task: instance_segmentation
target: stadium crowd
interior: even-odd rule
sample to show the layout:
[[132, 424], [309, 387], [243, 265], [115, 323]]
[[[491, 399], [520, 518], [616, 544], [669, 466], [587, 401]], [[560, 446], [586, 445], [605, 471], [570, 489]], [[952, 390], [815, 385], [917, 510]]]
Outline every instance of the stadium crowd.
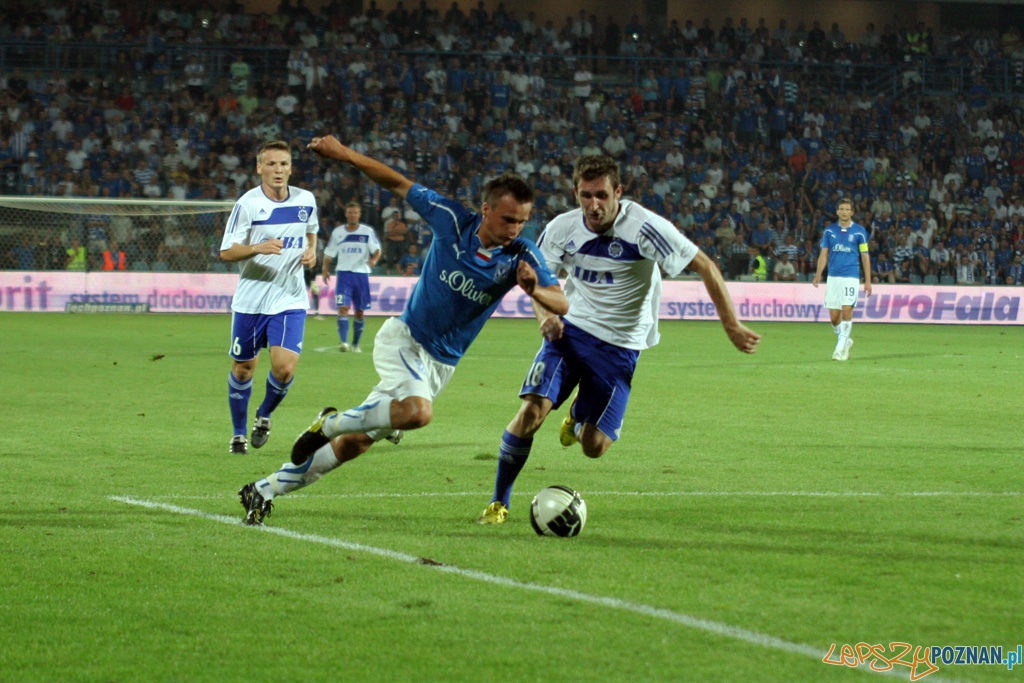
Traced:
[[[425, 252], [432, 237], [411, 207], [350, 173], [327, 167], [304, 149], [314, 135], [330, 132], [430, 187], [474, 206], [483, 183], [509, 168], [529, 177], [539, 196], [525, 234], [533, 239], [550, 218], [572, 206], [571, 167], [580, 153], [608, 153], [622, 163], [624, 193], [669, 218], [719, 263], [729, 278], [801, 280], [815, 272], [818, 238], [844, 196], [855, 201], [855, 219], [869, 229], [875, 281], [1023, 284], [1024, 224], [1024, 106], [1012, 91], [1024, 91], [1024, 42], [1013, 25], [1001, 32], [868, 25], [856, 36], [812, 22], [723, 21], [672, 20], [665, 31], [652, 32], [636, 18], [567, 17], [562, 27], [497, 6], [404, 9], [382, 12], [373, 3], [356, 15], [337, 1], [314, 13], [300, 0], [283, 0], [275, 14], [247, 14], [239, 4], [190, 10], [170, 5], [47, 0], [0, 9], [0, 184], [5, 195], [232, 200], [254, 185], [253, 152], [264, 139], [288, 139], [295, 150], [293, 182], [316, 193], [325, 229], [340, 223], [346, 202], [361, 201], [364, 221], [380, 230], [388, 273], [405, 272], [410, 250]], [[217, 215], [173, 217], [155, 225], [84, 213], [59, 235], [0, 234], [0, 269], [115, 269], [159, 263], [177, 271], [219, 268]], [[923, 73], [937, 64], [956, 78], [948, 92], [926, 91]], [[31, 59], [40, 50], [57, 66], [43, 71]], [[879, 72], [895, 77], [887, 87], [869, 87]], [[992, 73], [1010, 74], [993, 88]]]

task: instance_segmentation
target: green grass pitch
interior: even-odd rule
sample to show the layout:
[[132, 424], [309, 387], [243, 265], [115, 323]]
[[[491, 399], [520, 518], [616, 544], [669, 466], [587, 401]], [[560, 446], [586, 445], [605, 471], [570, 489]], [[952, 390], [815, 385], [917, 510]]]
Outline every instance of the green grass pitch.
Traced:
[[[0, 499], [0, 681], [211, 681], [854, 681], [885, 676], [821, 662], [832, 645], [876, 644], [1015, 646], [1024, 639], [1024, 466], [1024, 329], [856, 324], [850, 362], [832, 362], [833, 334], [828, 324], [760, 324], [761, 350], [751, 358], [737, 353], [716, 323], [664, 322], [662, 345], [642, 354], [622, 438], [605, 457], [594, 461], [556, 443], [561, 410], [542, 428], [513, 498], [512, 515], [503, 527], [480, 527], [474, 520], [490, 499], [499, 436], [519, 405], [515, 394], [540, 341], [532, 321], [491, 320], [436, 404], [434, 423], [395, 446], [385, 442], [306, 489], [278, 500], [265, 529], [244, 528], [236, 490], [284, 463], [292, 440], [324, 405], [355, 406], [376, 380], [369, 351], [380, 319], [370, 319], [363, 355], [337, 353], [334, 321], [309, 321], [296, 383], [276, 414], [269, 445], [244, 457], [228, 456], [227, 316], [0, 315], [0, 458], [4, 494]], [[590, 508], [587, 527], [576, 539], [539, 538], [528, 525], [527, 505], [537, 489], [561, 483], [580, 490]], [[1002, 681], [1020, 678], [1004, 666], [946, 666], [924, 680]], [[253, 407], [262, 399], [266, 357], [255, 375]]]

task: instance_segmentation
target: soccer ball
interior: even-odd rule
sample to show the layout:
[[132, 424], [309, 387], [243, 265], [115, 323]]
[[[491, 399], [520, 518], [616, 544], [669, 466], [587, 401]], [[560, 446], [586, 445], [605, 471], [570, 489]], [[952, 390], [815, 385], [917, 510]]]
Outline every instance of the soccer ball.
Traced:
[[578, 535], [584, 527], [587, 517], [586, 503], [577, 492], [565, 486], [557, 485], [542, 489], [532, 500], [529, 514], [531, 525], [538, 535], [566, 537], [573, 537]]

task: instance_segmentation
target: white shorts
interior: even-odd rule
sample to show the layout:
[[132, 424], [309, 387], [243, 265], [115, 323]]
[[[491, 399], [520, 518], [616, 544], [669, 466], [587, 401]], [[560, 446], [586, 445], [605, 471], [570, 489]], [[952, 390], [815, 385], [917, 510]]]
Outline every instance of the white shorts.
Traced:
[[375, 368], [381, 380], [373, 389], [364, 404], [387, 398], [401, 401], [411, 396], [421, 397], [433, 402], [450, 380], [455, 370], [455, 366], [444, 364], [431, 357], [412, 336], [408, 326], [396, 316], [386, 320], [374, 338], [373, 359]]
[[846, 306], [855, 307], [857, 302], [860, 283], [860, 279], [856, 277], [845, 277], [829, 276], [826, 284], [825, 309], [840, 310]]

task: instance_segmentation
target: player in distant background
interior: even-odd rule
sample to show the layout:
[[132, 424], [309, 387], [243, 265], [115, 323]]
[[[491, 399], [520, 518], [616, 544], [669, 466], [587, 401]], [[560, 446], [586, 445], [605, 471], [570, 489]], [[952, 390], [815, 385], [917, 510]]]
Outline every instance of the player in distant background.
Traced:
[[287, 141], [269, 141], [262, 144], [256, 154], [256, 170], [261, 178], [261, 185], [246, 192], [236, 203], [226, 225], [220, 255], [224, 262], [241, 262], [238, 286], [232, 301], [232, 329], [229, 353], [233, 360], [228, 385], [229, 403], [234, 432], [229, 453], [247, 453], [246, 429], [253, 377], [261, 348], [269, 347], [271, 367], [267, 377], [265, 398], [257, 409], [251, 437], [253, 448], [261, 448], [269, 437], [272, 413], [284, 398], [292, 382], [301, 351], [308, 304], [303, 268], [315, 265], [318, 225], [316, 201], [312, 192], [287, 185], [292, 169], [292, 154]]
[[325, 249], [322, 275], [325, 285], [329, 287], [332, 260], [337, 258], [336, 273], [336, 300], [338, 316], [339, 351], [346, 352], [350, 348], [347, 342], [349, 323], [349, 308], [354, 308], [353, 340], [351, 350], [356, 353], [361, 352], [360, 343], [365, 323], [363, 314], [370, 306], [369, 274], [381, 257], [381, 244], [373, 227], [360, 223], [361, 205], [356, 201], [350, 201], [345, 208], [346, 224], [334, 229]]
[[[389, 167], [341, 144], [335, 137], [314, 138], [308, 146], [319, 155], [350, 164], [385, 189], [403, 198], [431, 227], [434, 237], [420, 276], [401, 317], [387, 319], [378, 333], [373, 348], [374, 365], [381, 379], [362, 404], [344, 412], [326, 407], [293, 445], [291, 460], [265, 479], [243, 486], [239, 493], [248, 524], [259, 525], [271, 511], [273, 498], [312, 484], [328, 472], [366, 452], [377, 440], [400, 437], [397, 431], [424, 428], [433, 419], [433, 402], [453, 375], [455, 367], [505, 294], [518, 284], [532, 298], [536, 309], [548, 317], [566, 313], [569, 304], [534, 243], [519, 237], [532, 208], [533, 190], [519, 175], [503, 174], [485, 185], [481, 213], [474, 213], [459, 203], [415, 183]], [[543, 323], [540, 332], [547, 334], [555, 330], [550, 322]]]
[[585, 455], [594, 459], [604, 454], [619, 436], [631, 388], [632, 379], [640, 352], [657, 344], [662, 270], [672, 277], [688, 267], [701, 276], [728, 336], [736, 348], [745, 353], [754, 353], [761, 337], [738, 321], [723, 277], [714, 262], [666, 220], [633, 201], [622, 200], [619, 165], [611, 156], [585, 155], [578, 159], [572, 180], [579, 208], [556, 217], [546, 226], [538, 245], [551, 272], [566, 271], [569, 312], [563, 316], [537, 310], [543, 329], [550, 329], [521, 388], [522, 407], [502, 435], [494, 492], [491, 502], [477, 520], [482, 524], [503, 524], [507, 518], [513, 485], [530, 454], [534, 436], [552, 409], [560, 407], [578, 385], [579, 390], [560, 429], [560, 442], [566, 447], [580, 442]]
[[831, 324], [838, 339], [832, 356], [832, 360], [847, 361], [853, 342], [851, 335], [853, 311], [857, 303], [861, 272], [865, 275], [865, 298], [872, 295], [871, 268], [868, 242], [870, 237], [864, 227], [852, 220], [854, 209], [852, 200], [844, 198], [839, 200], [836, 210], [838, 221], [826, 227], [821, 240], [817, 269], [812, 285], [817, 288], [827, 265], [828, 277], [826, 285], [825, 306], [829, 311]]

